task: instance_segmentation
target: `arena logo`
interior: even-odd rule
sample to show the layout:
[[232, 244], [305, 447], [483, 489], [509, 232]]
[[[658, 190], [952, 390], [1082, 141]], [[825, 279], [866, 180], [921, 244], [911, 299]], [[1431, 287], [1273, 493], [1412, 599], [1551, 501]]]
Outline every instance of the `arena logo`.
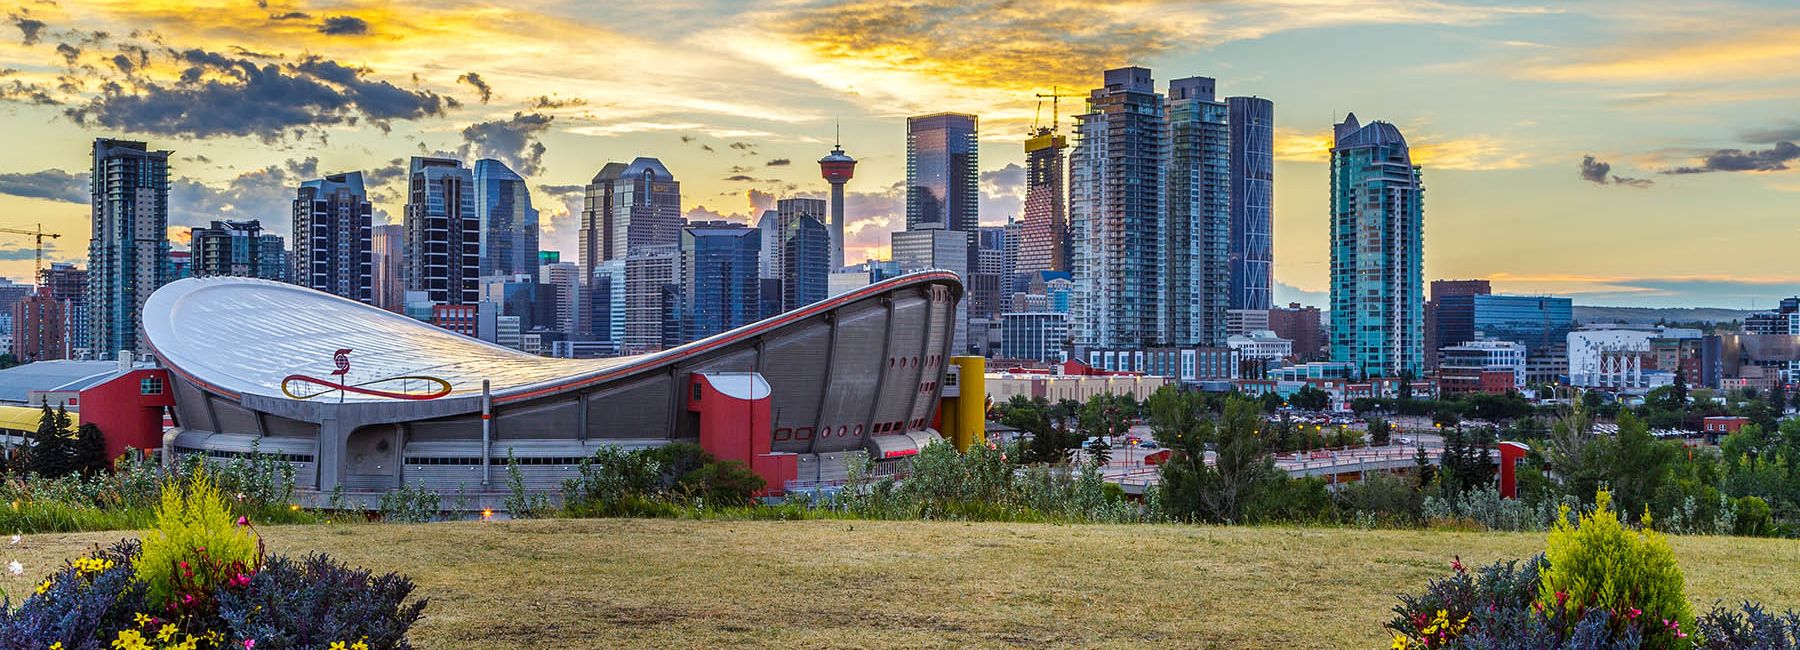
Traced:
[[[350, 393], [384, 398], [417, 401], [438, 399], [447, 395], [453, 390], [451, 384], [442, 378], [414, 375], [382, 378], [350, 385], [348, 377], [351, 368], [349, 356], [353, 349], [340, 349], [333, 353], [334, 369], [329, 373], [333, 379], [324, 379], [302, 374], [291, 374], [284, 378], [281, 385], [282, 392], [291, 399], [308, 400], [334, 393], [338, 394], [341, 402]], [[414, 391], [415, 382], [426, 390]]]

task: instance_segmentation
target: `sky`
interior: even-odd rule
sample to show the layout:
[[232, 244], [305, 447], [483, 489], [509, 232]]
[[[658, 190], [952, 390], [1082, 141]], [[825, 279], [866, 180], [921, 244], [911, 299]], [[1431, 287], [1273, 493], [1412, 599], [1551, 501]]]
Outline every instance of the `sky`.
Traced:
[[[96, 0], [0, 0], [0, 227], [57, 231], [46, 259], [86, 263], [88, 159], [94, 137], [133, 138], [172, 152], [171, 239], [182, 248], [188, 228], [216, 219], [260, 219], [268, 232], [287, 235], [295, 185], [321, 174], [360, 170], [368, 177], [379, 220], [398, 221], [408, 155], [500, 158], [531, 181], [547, 248], [573, 255], [581, 188], [605, 162], [657, 156], [677, 175], [688, 217], [746, 220], [782, 197], [825, 195], [816, 162], [837, 138], [860, 163], [848, 197], [850, 260], [885, 256], [889, 231], [903, 227], [905, 117], [952, 110], [981, 116], [982, 222], [996, 225], [1021, 211], [1024, 134], [1054, 111], [1037, 93], [1086, 94], [1109, 67], [1151, 67], [1160, 88], [1180, 76], [1214, 76], [1222, 94], [1270, 97], [1276, 108], [1275, 274], [1278, 300], [1323, 304], [1328, 281], [1326, 153], [1332, 124], [1347, 114], [1397, 124], [1412, 146], [1426, 185], [1425, 278], [1490, 278], [1497, 292], [1562, 294], [1591, 305], [1763, 308], [1800, 291], [1800, 272], [1791, 261], [1800, 239], [1800, 10], [1793, 2], [1613, 0], [1556, 3], [1425, 0], [1084, 1], [940, 0], [570, 2], [522, 0], [504, 3]], [[0, 275], [27, 282], [34, 262], [31, 238], [0, 234]], [[1059, 106], [1065, 131], [1082, 100], [1070, 97]]]

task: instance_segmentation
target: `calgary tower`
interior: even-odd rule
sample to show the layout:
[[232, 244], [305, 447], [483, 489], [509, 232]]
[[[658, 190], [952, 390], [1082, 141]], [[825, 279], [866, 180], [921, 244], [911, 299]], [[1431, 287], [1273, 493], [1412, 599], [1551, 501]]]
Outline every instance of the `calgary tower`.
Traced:
[[833, 273], [845, 267], [845, 228], [844, 185], [853, 177], [856, 160], [846, 154], [841, 147], [841, 141], [836, 144], [829, 154], [819, 160], [823, 178], [831, 185], [830, 209], [831, 215], [831, 266]]

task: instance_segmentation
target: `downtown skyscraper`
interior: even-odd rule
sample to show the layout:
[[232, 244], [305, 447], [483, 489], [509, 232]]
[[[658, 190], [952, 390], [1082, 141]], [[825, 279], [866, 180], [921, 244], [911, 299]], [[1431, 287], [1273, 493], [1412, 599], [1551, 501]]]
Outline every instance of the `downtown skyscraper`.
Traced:
[[479, 223], [481, 267], [481, 276], [535, 274], [539, 265], [539, 211], [532, 206], [529, 189], [525, 180], [499, 160], [482, 158], [474, 164], [473, 175], [476, 215]]
[[1066, 174], [1065, 159], [1068, 139], [1049, 126], [1034, 131], [1025, 143], [1026, 163], [1026, 187], [1022, 218], [1018, 230], [1016, 272], [1023, 275], [1044, 271], [1067, 271], [1069, 267], [1069, 229], [1066, 206]]
[[1330, 155], [1331, 316], [1330, 343], [1333, 361], [1350, 363], [1366, 377], [1419, 376], [1424, 368], [1424, 306], [1422, 256], [1423, 192], [1420, 168], [1412, 162], [1408, 145], [1395, 125], [1377, 121], [1362, 126], [1352, 113], [1334, 127], [1334, 141]]
[[906, 223], [908, 230], [935, 228], [972, 233], [978, 225], [979, 194], [978, 117], [952, 112], [907, 118]]
[[365, 303], [375, 304], [374, 279], [372, 204], [368, 198], [361, 172], [348, 172], [302, 182], [293, 203], [292, 227], [293, 239], [291, 279], [293, 283]]
[[[606, 324], [595, 316], [584, 320], [583, 329], [619, 341], [628, 352], [654, 351], [682, 338], [678, 309], [681, 290], [679, 245], [684, 219], [681, 209], [680, 184], [659, 159], [640, 156], [628, 164], [615, 162], [604, 164], [587, 187], [578, 244], [584, 279], [591, 286], [602, 273], [608, 276]], [[590, 304], [598, 304], [602, 296], [590, 296]]]
[[1076, 142], [1070, 156], [1069, 216], [1072, 239], [1070, 267], [1074, 274], [1075, 289], [1071, 299], [1071, 336], [1078, 347], [1141, 348], [1162, 343], [1165, 325], [1164, 238], [1168, 128], [1163, 97], [1156, 92], [1150, 69], [1130, 67], [1105, 71], [1103, 86], [1090, 92], [1086, 113], [1077, 117]]
[[1230, 191], [1230, 308], [1264, 310], [1272, 308], [1273, 270], [1273, 150], [1274, 110], [1272, 100], [1256, 97], [1229, 97], [1226, 101], [1229, 109], [1231, 186]]
[[409, 192], [404, 215], [406, 234], [405, 282], [407, 292], [423, 292], [426, 300], [433, 305], [473, 305], [479, 301], [480, 249], [480, 225], [477, 216], [472, 174], [459, 160], [413, 156], [409, 165]]
[[90, 353], [97, 358], [110, 358], [120, 351], [133, 352], [145, 349], [138, 331], [143, 307], [151, 293], [173, 279], [168, 238], [169, 151], [150, 151], [145, 142], [97, 139], [92, 152], [91, 195], [92, 230], [90, 239], [87, 296]]
[[1215, 80], [1205, 77], [1190, 77], [1171, 81], [1167, 98], [1167, 170], [1164, 176], [1167, 217], [1163, 225], [1163, 330], [1160, 343], [1167, 345], [1220, 347], [1226, 343], [1225, 315], [1230, 301], [1230, 267], [1228, 255], [1230, 240], [1230, 146], [1226, 104], [1215, 99]]

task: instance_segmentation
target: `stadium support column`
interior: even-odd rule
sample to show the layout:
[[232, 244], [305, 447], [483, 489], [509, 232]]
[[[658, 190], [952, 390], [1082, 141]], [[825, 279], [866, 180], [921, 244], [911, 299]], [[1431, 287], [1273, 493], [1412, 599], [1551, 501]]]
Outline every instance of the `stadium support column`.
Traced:
[[974, 445], [985, 443], [986, 395], [984, 378], [985, 368], [985, 358], [977, 356], [956, 356], [949, 359], [941, 404], [940, 421], [944, 428], [943, 434], [962, 452]]

